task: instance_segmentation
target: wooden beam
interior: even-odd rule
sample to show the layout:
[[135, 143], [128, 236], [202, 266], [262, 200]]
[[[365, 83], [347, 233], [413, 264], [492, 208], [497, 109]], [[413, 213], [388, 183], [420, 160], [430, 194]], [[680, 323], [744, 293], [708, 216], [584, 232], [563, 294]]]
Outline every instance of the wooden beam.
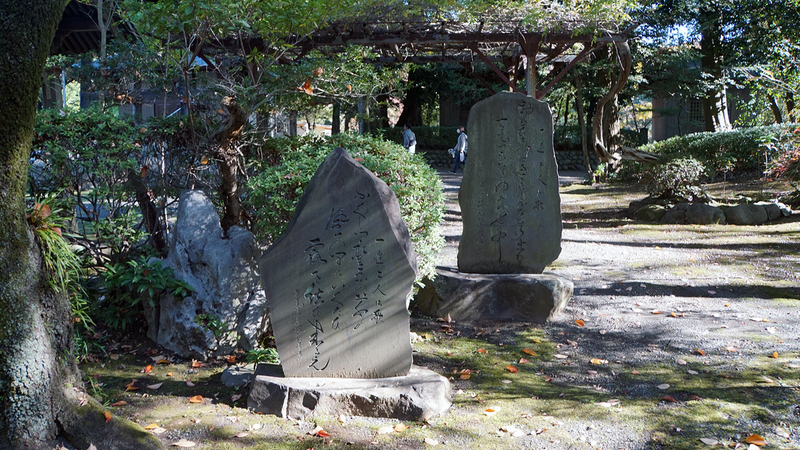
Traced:
[[520, 92], [516, 87], [503, 72], [499, 70], [493, 62], [488, 58], [478, 49], [477, 44], [471, 44], [471, 48], [485, 63], [491, 67], [500, 78], [515, 92]]

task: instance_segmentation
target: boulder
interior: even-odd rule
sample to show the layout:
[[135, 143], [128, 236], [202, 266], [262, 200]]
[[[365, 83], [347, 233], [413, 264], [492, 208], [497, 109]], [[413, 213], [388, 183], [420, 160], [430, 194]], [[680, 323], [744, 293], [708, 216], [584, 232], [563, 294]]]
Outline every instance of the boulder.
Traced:
[[751, 204], [741, 204], [724, 210], [726, 220], [729, 224], [740, 225], [758, 225], [767, 222], [769, 217], [766, 209], [762, 206]]
[[159, 344], [185, 358], [203, 359], [230, 354], [237, 348], [248, 350], [255, 347], [267, 324], [267, 305], [261, 288], [257, 262], [261, 253], [251, 232], [235, 225], [224, 235], [215, 207], [202, 191], [188, 190], [182, 193], [168, 256], [161, 265], [174, 269], [174, 277], [185, 282], [195, 291], [181, 301], [168, 293], [159, 298], [155, 308], [147, 310], [148, 336]]
[[674, 208], [665, 212], [661, 218], [659, 222], [662, 224], [686, 224], [686, 211], [681, 209]]
[[437, 276], [433, 281], [436, 293], [432, 294], [426, 290], [423, 298], [417, 297], [416, 306], [425, 314], [437, 317], [443, 317], [448, 315], [455, 320], [488, 319], [508, 319], [523, 320], [539, 323], [545, 323], [564, 310], [573, 293], [574, 287], [572, 282], [556, 275], [544, 274], [465, 274], [440, 266], [437, 271]]
[[687, 223], [704, 225], [711, 224], [726, 224], [726, 217], [724, 212], [719, 208], [703, 203], [695, 203], [688, 205], [685, 215]]
[[769, 202], [759, 202], [755, 204], [764, 208], [766, 212], [768, 217], [768, 221], [776, 220], [784, 215], [781, 207], [777, 203]]
[[641, 207], [635, 211], [635, 215], [636, 219], [646, 222], [656, 222], [660, 221], [660, 220], [667, 210], [666, 206], [654, 204], [650, 204]]

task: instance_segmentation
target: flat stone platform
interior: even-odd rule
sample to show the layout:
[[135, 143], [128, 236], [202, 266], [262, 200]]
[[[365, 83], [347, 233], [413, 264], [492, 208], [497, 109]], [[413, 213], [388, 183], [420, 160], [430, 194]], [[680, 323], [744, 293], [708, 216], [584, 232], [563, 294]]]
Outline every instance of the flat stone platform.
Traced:
[[319, 416], [337, 416], [342, 414], [371, 417], [395, 418], [401, 420], [425, 420], [445, 412], [453, 402], [450, 381], [433, 371], [414, 366], [407, 376], [372, 379], [338, 378], [284, 378], [280, 365], [261, 364], [257, 367], [248, 399], [247, 408], [257, 413], [270, 414], [297, 420]]

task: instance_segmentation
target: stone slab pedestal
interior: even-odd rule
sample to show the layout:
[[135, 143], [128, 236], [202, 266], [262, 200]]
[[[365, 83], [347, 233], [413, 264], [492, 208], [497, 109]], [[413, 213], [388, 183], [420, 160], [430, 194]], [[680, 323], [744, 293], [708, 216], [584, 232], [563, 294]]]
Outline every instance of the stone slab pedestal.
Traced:
[[416, 304], [424, 314], [436, 317], [444, 317], [449, 314], [453, 320], [492, 319], [510, 319], [523, 320], [539, 323], [545, 323], [564, 310], [568, 301], [572, 297], [574, 286], [572, 282], [556, 275], [534, 274], [465, 274], [450, 268], [438, 267], [436, 279], [416, 296]]
[[279, 365], [259, 364], [248, 399], [248, 408], [256, 413], [271, 414], [296, 420], [321, 416], [355, 415], [359, 416], [393, 418], [401, 420], [425, 420], [445, 412], [452, 403], [452, 392], [449, 380], [429, 370], [412, 365], [409, 375], [404, 376], [370, 379], [342, 378], [285, 378]]

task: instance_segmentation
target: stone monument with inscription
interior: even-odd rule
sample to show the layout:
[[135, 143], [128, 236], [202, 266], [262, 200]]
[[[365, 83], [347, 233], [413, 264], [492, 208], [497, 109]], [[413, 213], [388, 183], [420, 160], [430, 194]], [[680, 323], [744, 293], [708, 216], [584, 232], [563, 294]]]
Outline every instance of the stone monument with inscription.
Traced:
[[457, 259], [458, 270], [440, 268], [436, 282], [437, 300], [425, 302], [424, 313], [441, 316], [449, 314], [453, 319], [508, 318], [545, 322], [564, 309], [573, 289], [572, 282], [553, 275], [541, 275], [545, 268], [560, 255], [562, 227], [557, 167], [553, 145], [553, 123], [550, 109], [546, 103], [519, 93], [502, 92], [478, 103], [470, 111], [468, 125], [470, 139], [469, 156], [459, 192], [463, 228]]
[[468, 123], [470, 134], [470, 161], [465, 171], [459, 193], [463, 225], [463, 233], [459, 243], [458, 270], [463, 273], [506, 274], [526, 273], [539, 274], [559, 256], [561, 249], [560, 244], [562, 228], [557, 168], [553, 146], [553, 128], [551, 112], [546, 103], [521, 94], [501, 93], [478, 103], [471, 110]]
[[[344, 149], [336, 148], [323, 162], [308, 185], [285, 232], [261, 257], [259, 265], [277, 350], [281, 360], [282, 376], [257, 375], [247, 404], [256, 411], [305, 418], [324, 406], [325, 413], [334, 413], [338, 404], [348, 414], [402, 416], [431, 415], [442, 411], [443, 399], [449, 408], [449, 382], [437, 374], [413, 367], [410, 341], [408, 301], [416, 274], [416, 257], [394, 193], [386, 184], [350, 157]], [[436, 405], [408, 406], [409, 397], [427, 389], [438, 397]], [[355, 399], [375, 397], [366, 404]], [[376, 400], [381, 395], [389, 395], [388, 399]], [[431, 384], [441, 386], [430, 390]], [[328, 394], [321, 386], [328, 386]]]

